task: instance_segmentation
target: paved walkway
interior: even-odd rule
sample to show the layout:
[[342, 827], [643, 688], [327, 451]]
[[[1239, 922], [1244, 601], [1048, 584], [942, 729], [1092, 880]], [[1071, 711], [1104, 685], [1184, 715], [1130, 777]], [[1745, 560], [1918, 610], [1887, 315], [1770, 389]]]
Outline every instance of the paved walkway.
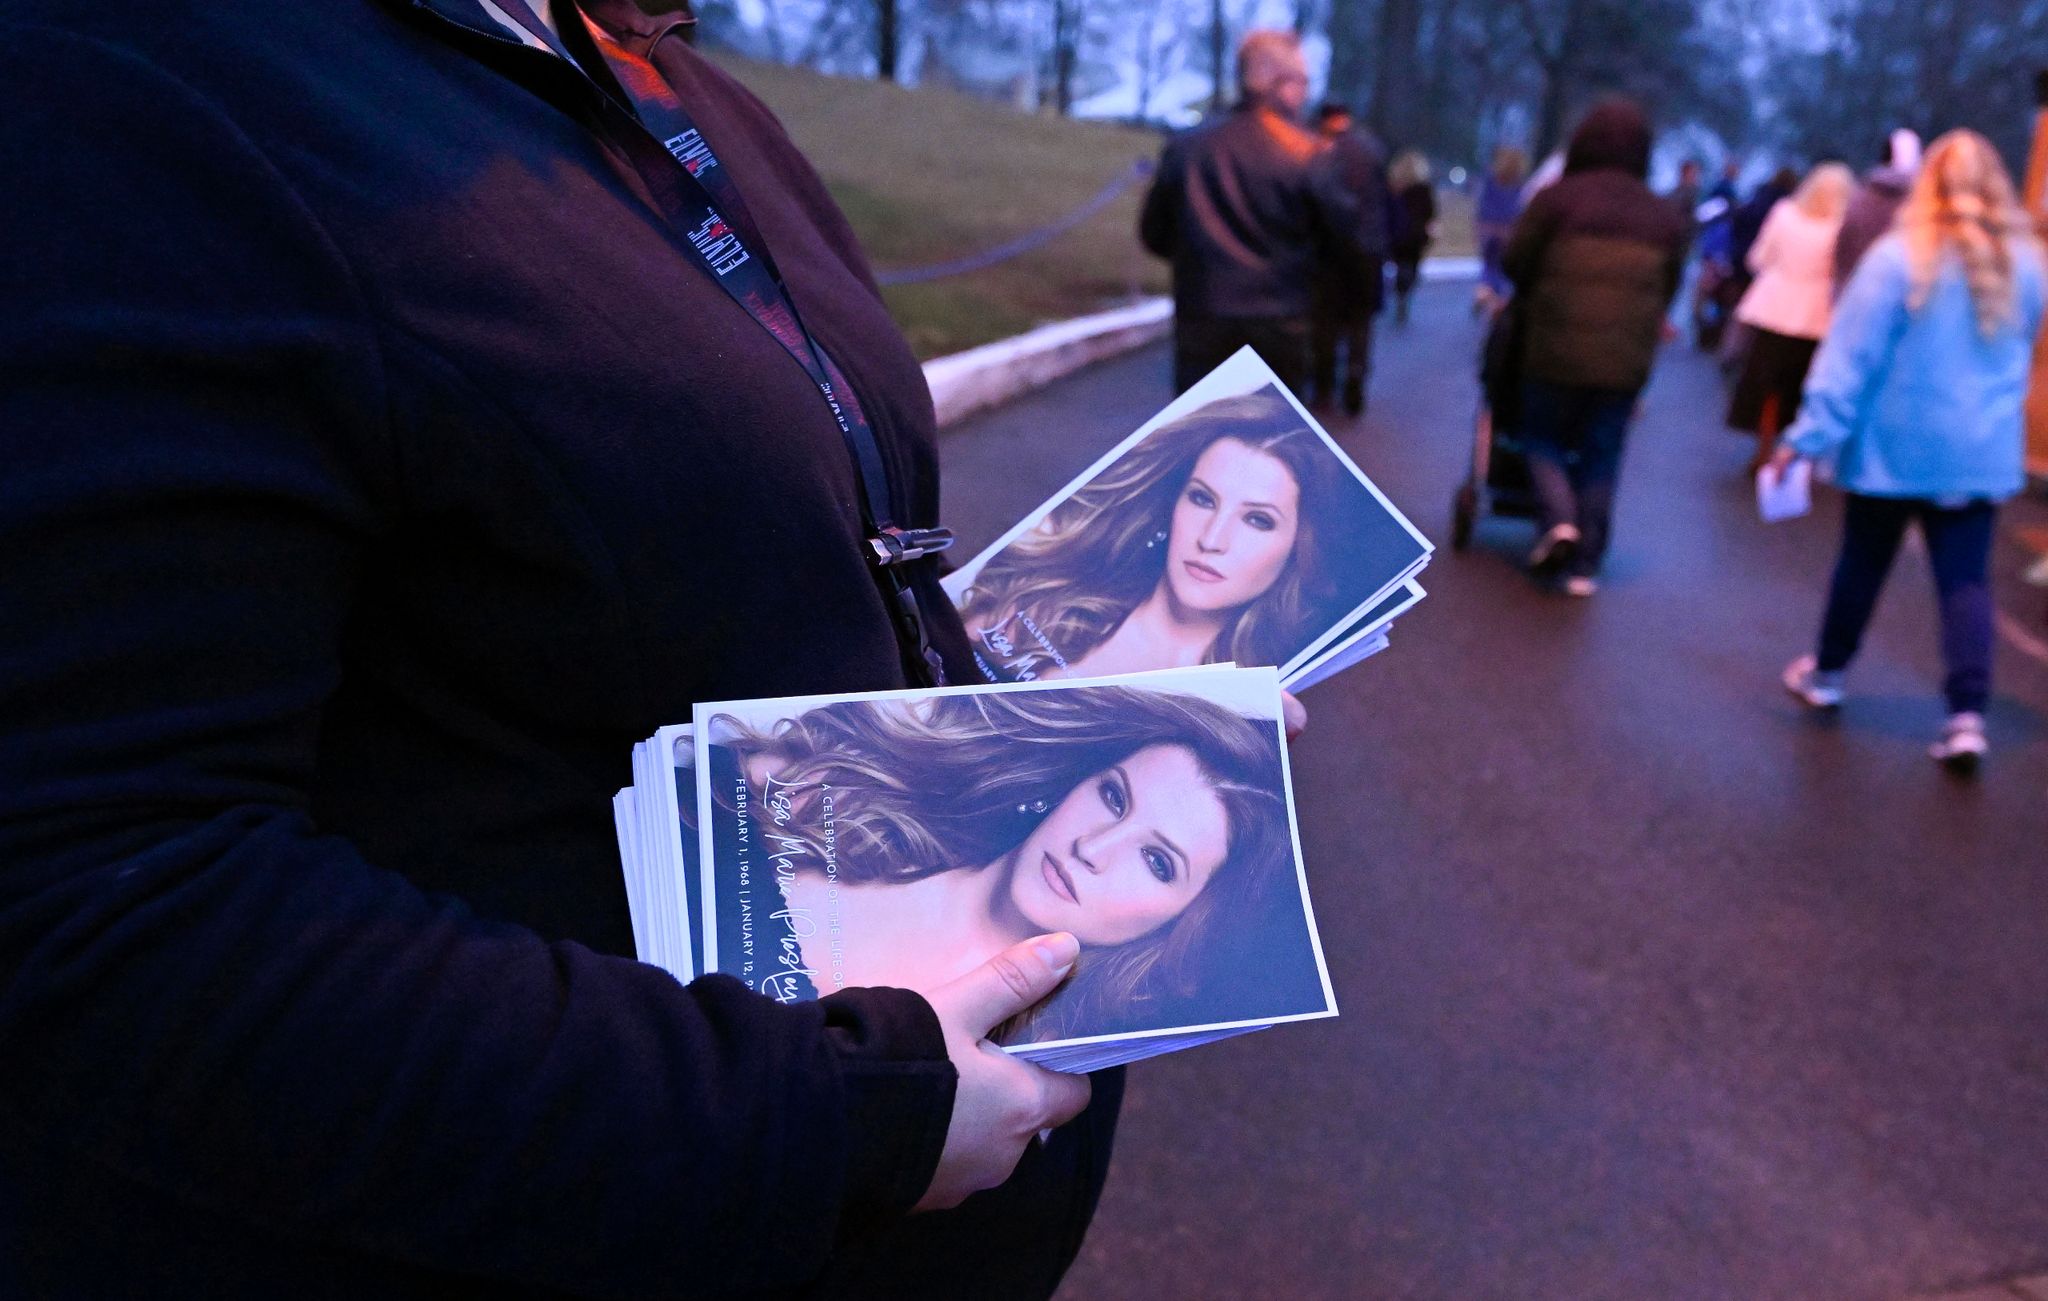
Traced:
[[[1851, 683], [1855, 696], [1833, 726], [1804, 717], [1775, 684], [1778, 668], [1811, 639], [1839, 516], [1831, 500], [1813, 518], [1767, 529], [1754, 520], [1740, 441], [1718, 430], [1721, 391], [1708, 365], [1674, 349], [1652, 387], [1628, 456], [1607, 589], [1577, 604], [1533, 589], [1513, 563], [1532, 538], [1526, 522], [1487, 521], [1470, 554], [1442, 553], [1423, 579], [1433, 595], [1395, 629], [1393, 650], [1306, 694], [1312, 726], [1294, 755], [1305, 852], [1343, 1016], [1136, 1066], [1116, 1170], [1064, 1298], [1657, 1298], [1893, 1298], [2002, 1286], [2048, 1269], [2048, 666], [2002, 645], [1990, 766], [1974, 786], [1945, 777], [1921, 752], [1941, 718], [1931, 588], [1922, 558], [1905, 555]], [[1089, 370], [947, 439], [948, 517], [976, 548], [1169, 398], [1162, 349]], [[1369, 418], [1335, 432], [1368, 472], [1440, 541], [1467, 452], [1476, 328], [1456, 287], [1426, 289], [1409, 332], [1385, 331]], [[2026, 555], [2007, 538], [1995, 559], [2012, 632], [2040, 639], [2043, 594], [2018, 583]]]
[[2048, 1301], [2048, 1272], [2037, 1275], [1981, 1285], [1945, 1293], [1933, 1301]]

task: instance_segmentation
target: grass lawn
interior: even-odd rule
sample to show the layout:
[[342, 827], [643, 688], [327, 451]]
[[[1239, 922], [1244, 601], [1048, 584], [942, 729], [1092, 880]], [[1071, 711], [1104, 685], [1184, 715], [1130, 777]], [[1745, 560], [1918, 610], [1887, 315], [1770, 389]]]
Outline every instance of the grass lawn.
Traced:
[[[920, 267], [978, 253], [1075, 210], [1139, 159], [1156, 159], [1162, 137], [1145, 130], [1026, 114], [954, 92], [832, 76], [713, 52], [710, 56], [766, 101], [817, 167], [879, 270]], [[928, 359], [1169, 289], [1166, 265], [1142, 251], [1134, 234], [1144, 183], [1127, 188], [1107, 209], [1048, 244], [990, 269], [883, 291], [919, 357]], [[1458, 197], [1447, 192], [1434, 253], [1469, 252], [1469, 225]]]
[[[917, 267], [974, 254], [1072, 211], [1138, 160], [1157, 157], [1160, 136], [1126, 127], [1033, 116], [952, 92], [836, 77], [714, 53], [712, 57], [768, 103], [823, 175], [878, 270]], [[1049, 244], [988, 270], [885, 290], [885, 296], [920, 357], [931, 358], [1168, 288], [1165, 265], [1142, 251], [1134, 233], [1143, 186], [1139, 183], [1093, 219]]]

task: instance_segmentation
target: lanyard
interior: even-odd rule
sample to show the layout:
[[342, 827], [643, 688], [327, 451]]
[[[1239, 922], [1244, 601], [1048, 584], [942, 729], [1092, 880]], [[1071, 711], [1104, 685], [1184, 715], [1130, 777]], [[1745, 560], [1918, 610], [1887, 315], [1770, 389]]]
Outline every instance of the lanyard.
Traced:
[[[502, 11], [595, 82], [590, 65], [595, 55], [631, 101], [639, 117], [621, 139], [653, 197], [705, 272], [785, 349], [817, 387], [850, 450], [871, 563], [892, 612], [907, 663], [944, 685], [943, 662], [932, 648], [917, 597], [901, 566], [952, 546], [953, 534], [946, 528], [902, 528], [894, 523], [886, 464], [873, 431], [843, 374], [802, 322], [797, 307], [736, 185], [662, 74], [647, 61], [619, 46], [599, 29], [587, 29], [573, 3], [561, 38], [540, 23], [522, 0], [505, 0]], [[628, 116], [599, 84], [599, 98], [620, 117]], [[584, 45], [584, 59], [575, 58], [568, 46]]]

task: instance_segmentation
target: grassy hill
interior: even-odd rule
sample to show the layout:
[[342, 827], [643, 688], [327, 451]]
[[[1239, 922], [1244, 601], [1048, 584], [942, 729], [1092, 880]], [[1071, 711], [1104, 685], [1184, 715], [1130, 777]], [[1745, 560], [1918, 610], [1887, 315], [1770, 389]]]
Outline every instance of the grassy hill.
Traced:
[[[854, 226], [877, 270], [922, 267], [978, 253], [1072, 212], [1139, 160], [1156, 158], [1162, 139], [1143, 129], [1030, 115], [954, 92], [825, 75], [714, 51], [709, 55], [768, 103], [818, 169]], [[920, 358], [939, 356], [1169, 288], [1165, 264], [1142, 251], [1135, 234], [1142, 182], [1085, 223], [1039, 248], [990, 269], [883, 291]], [[1443, 188], [1434, 254], [1471, 252], [1470, 200]]]
[[[852, 222], [877, 269], [918, 267], [976, 253], [1071, 212], [1137, 160], [1156, 157], [1160, 138], [1143, 130], [1028, 115], [941, 89], [909, 90], [885, 83], [837, 77], [714, 53], [713, 57], [768, 103], [812, 160]], [[1128, 189], [1109, 208], [1050, 244], [992, 269], [885, 291], [888, 302], [921, 358], [940, 355], [1167, 288], [1165, 265], [1142, 252], [1134, 235], [1142, 185]]]

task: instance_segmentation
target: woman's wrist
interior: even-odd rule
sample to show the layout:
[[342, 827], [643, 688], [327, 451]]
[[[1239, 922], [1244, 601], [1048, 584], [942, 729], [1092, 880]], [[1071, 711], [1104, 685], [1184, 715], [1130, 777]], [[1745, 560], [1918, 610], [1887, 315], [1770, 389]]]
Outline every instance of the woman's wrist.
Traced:
[[837, 1060], [846, 1103], [845, 1158], [838, 1241], [844, 1246], [908, 1213], [932, 1181], [946, 1140], [957, 1082], [942, 1028], [928, 1001], [914, 992], [888, 987], [845, 990], [820, 1001], [826, 1016], [824, 1034]]

